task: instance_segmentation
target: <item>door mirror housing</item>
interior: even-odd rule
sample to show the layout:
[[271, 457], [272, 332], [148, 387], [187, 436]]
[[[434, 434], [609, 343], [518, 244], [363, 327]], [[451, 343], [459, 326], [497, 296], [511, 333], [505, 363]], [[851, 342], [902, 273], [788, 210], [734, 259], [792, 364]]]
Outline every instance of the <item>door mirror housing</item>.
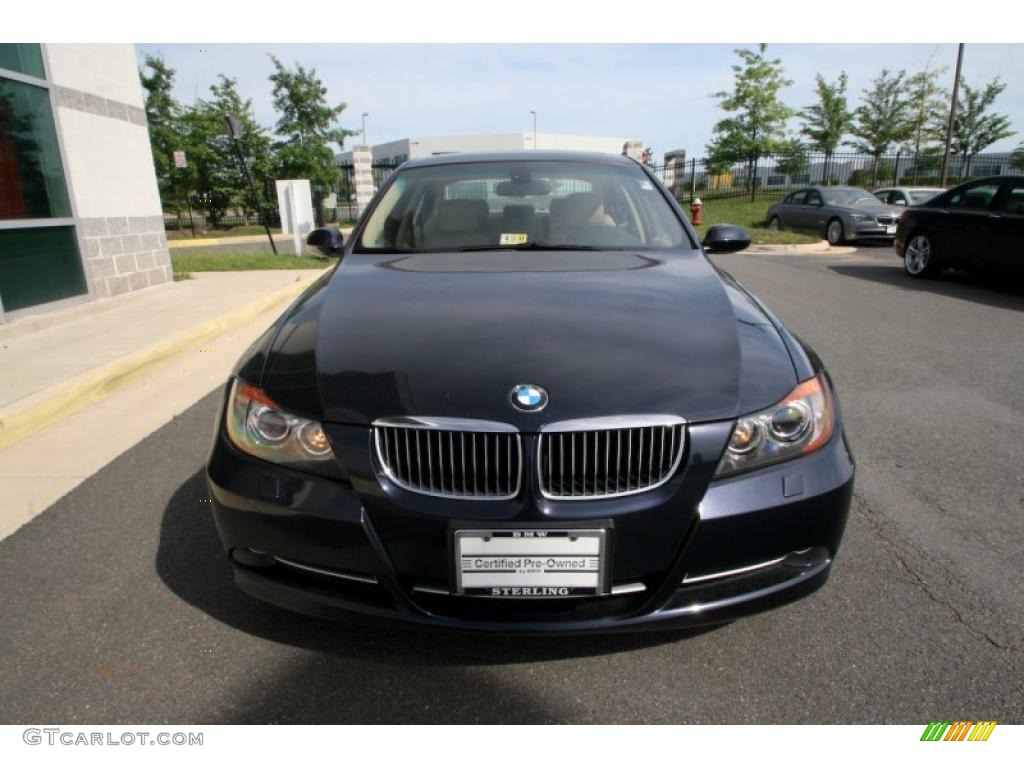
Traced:
[[329, 257], [338, 255], [343, 251], [344, 239], [339, 229], [333, 225], [312, 230], [306, 238], [307, 250], [318, 256]]
[[907, 201], [902, 198], [898, 198], [893, 201], [893, 205], [906, 207], [907, 205]]
[[744, 229], [738, 226], [729, 224], [718, 224], [710, 227], [706, 233], [702, 244], [706, 252], [715, 253], [730, 253], [743, 250], [751, 245], [751, 237]]

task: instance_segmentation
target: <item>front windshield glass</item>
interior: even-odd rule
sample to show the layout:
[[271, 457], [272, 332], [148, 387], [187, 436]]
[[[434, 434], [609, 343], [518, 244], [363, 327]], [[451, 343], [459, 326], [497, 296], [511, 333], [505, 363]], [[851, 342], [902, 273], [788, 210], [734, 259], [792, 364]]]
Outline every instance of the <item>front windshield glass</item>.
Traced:
[[879, 202], [871, 193], [866, 190], [858, 188], [834, 188], [834, 189], [822, 189], [823, 200], [826, 205], [844, 206], [859, 205], [875, 205]]
[[910, 190], [909, 193], [911, 198], [912, 204], [920, 204], [928, 201], [940, 194], [941, 190]]
[[420, 252], [501, 249], [574, 249], [595, 250], [668, 249], [688, 242], [687, 234], [664, 197], [640, 167], [630, 165], [594, 162], [521, 161], [452, 164], [414, 168], [399, 172], [372, 213], [355, 248], [357, 252]]

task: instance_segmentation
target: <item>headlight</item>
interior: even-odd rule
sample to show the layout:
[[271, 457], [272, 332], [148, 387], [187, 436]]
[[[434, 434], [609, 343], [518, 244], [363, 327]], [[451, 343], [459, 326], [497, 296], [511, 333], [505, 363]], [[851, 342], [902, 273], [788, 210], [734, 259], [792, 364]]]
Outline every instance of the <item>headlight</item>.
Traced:
[[320, 422], [286, 413], [262, 390], [235, 378], [228, 400], [226, 430], [231, 443], [241, 451], [266, 461], [339, 477], [340, 469], [332, 454], [332, 448]]
[[866, 214], [854, 213], [850, 215], [854, 221], [863, 222], [874, 222], [874, 216]]
[[733, 474], [813, 452], [827, 443], [833, 432], [834, 416], [830, 391], [822, 375], [800, 383], [785, 399], [770, 408], [740, 418], [734, 428], [727, 448], [716, 471], [717, 477]]

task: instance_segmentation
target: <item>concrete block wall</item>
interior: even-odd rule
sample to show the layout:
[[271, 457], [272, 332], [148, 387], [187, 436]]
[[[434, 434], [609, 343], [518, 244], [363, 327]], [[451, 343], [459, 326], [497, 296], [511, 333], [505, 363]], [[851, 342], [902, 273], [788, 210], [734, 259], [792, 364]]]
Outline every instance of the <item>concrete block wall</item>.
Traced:
[[96, 298], [106, 298], [142, 288], [167, 282], [173, 279], [162, 216], [117, 217], [94, 217], [80, 220], [85, 248], [85, 267], [92, 283]]
[[120, 44], [44, 44], [50, 83], [55, 91], [57, 110], [56, 121], [64, 156], [66, 177], [83, 249], [83, 266], [94, 298], [105, 298], [173, 280], [144, 108], [144, 99], [133, 46]]

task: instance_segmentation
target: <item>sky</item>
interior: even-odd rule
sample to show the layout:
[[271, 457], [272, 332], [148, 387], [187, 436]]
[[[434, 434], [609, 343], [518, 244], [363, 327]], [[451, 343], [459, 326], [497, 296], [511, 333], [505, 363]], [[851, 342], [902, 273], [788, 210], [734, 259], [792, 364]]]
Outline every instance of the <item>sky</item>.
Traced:
[[[136, 49], [140, 64], [144, 54], [160, 54], [177, 73], [176, 97], [186, 104], [207, 96], [219, 72], [238, 78], [241, 95], [252, 99], [257, 120], [269, 127], [274, 124], [268, 51], [290, 67], [295, 61], [316, 69], [332, 103], [344, 102], [348, 105], [339, 122], [342, 127], [360, 131], [360, 114], [367, 111], [366, 132], [370, 145], [413, 136], [533, 131], [530, 110], [537, 111], [538, 131], [642, 139], [659, 157], [668, 150], [685, 149], [689, 156], [701, 156], [721, 113], [710, 93], [731, 88], [736, 48], [754, 45], [669, 44], [649, 45], [349, 45], [205, 44], [139, 44]], [[768, 46], [769, 55], [781, 58], [792, 85], [781, 92], [784, 102], [797, 109], [812, 104], [815, 73], [832, 80], [843, 70], [848, 74], [851, 107], [881, 69], [917, 71], [926, 67], [948, 67], [941, 82], [952, 85], [957, 45], [777, 44]], [[1009, 151], [1024, 141], [1024, 44], [967, 44], [962, 75], [968, 84], [979, 86], [998, 75], [1007, 85], [995, 108], [1009, 116], [1016, 135], [993, 146], [989, 151]]]

